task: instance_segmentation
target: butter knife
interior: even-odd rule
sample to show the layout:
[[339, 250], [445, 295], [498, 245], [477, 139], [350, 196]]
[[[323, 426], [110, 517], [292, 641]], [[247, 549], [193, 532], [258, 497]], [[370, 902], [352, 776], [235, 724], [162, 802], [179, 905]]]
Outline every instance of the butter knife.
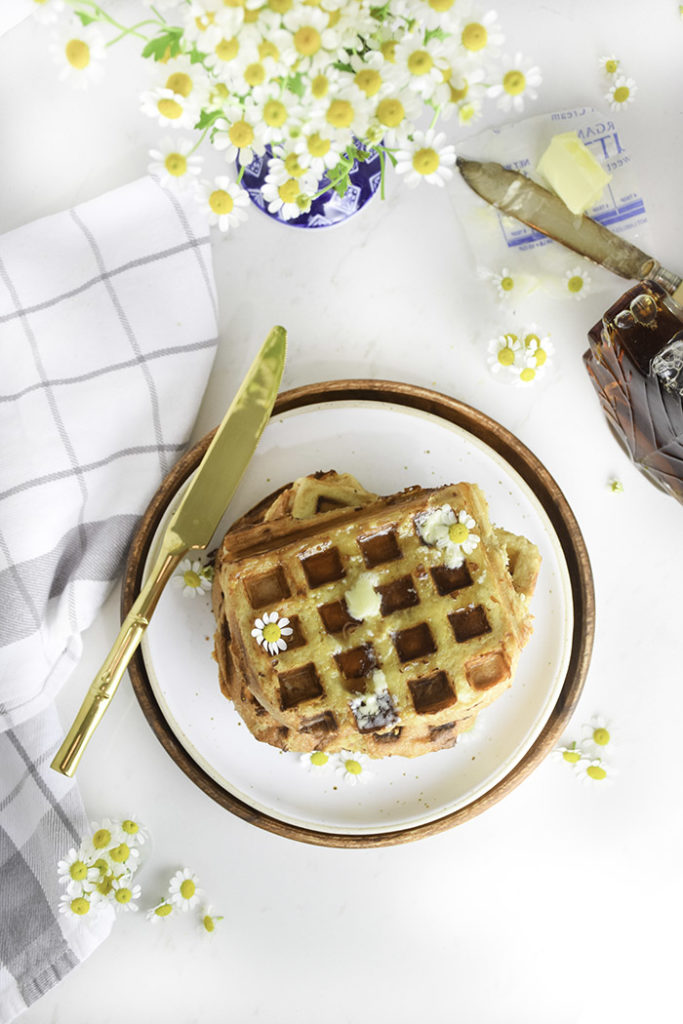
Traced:
[[458, 157], [457, 166], [464, 181], [482, 198], [506, 215], [515, 218], [533, 229], [624, 278], [632, 280], [654, 279], [679, 302], [683, 302], [683, 278], [665, 268], [653, 258], [628, 241], [587, 216], [573, 214], [560, 198], [525, 175], [494, 162], [481, 162]]
[[286, 331], [281, 327], [274, 327], [264, 342], [214, 436], [163, 536], [158, 556], [137, 598], [126, 617], [114, 644], [92, 684], [70, 729], [50, 766], [63, 775], [72, 776], [95, 729], [109, 705], [126, 668], [144, 634], [164, 587], [187, 552], [192, 549], [204, 549], [209, 544], [251, 458], [270, 415], [279, 389], [286, 353]]

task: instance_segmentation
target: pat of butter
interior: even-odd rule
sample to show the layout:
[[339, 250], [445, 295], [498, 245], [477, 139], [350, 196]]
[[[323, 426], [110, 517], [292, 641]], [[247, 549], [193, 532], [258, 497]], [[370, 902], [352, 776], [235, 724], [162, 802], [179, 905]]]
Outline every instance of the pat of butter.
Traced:
[[380, 611], [381, 601], [381, 596], [374, 588], [374, 579], [367, 574], [362, 574], [344, 596], [347, 608], [350, 614], [354, 619], [361, 620], [377, 615]]
[[551, 187], [573, 213], [578, 215], [597, 203], [601, 196], [604, 188], [611, 179], [611, 175], [606, 172], [574, 132], [556, 134], [538, 162], [537, 169], [545, 178]]

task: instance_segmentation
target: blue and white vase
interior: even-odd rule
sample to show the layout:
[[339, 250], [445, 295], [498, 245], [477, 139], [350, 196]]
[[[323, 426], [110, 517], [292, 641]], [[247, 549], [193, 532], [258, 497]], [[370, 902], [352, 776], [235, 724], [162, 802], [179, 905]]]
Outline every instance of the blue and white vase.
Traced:
[[[280, 212], [270, 213], [260, 190], [268, 173], [268, 161], [272, 156], [272, 149], [268, 145], [263, 156], [255, 156], [251, 163], [245, 167], [241, 182], [255, 206], [272, 219], [292, 227], [315, 229], [333, 226], [341, 223], [362, 209], [378, 190], [381, 182], [381, 161], [378, 153], [374, 150], [364, 162], [356, 160], [349, 173], [349, 185], [344, 195], [340, 196], [333, 188], [314, 199], [309, 210], [292, 219], [285, 219]], [[320, 180], [319, 189], [324, 188], [329, 182], [327, 175]]]

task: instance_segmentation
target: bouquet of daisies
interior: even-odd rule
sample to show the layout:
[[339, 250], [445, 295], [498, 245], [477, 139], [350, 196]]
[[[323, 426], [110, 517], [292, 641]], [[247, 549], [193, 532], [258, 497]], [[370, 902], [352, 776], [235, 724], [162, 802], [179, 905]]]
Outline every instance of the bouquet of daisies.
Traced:
[[[139, 43], [141, 55], [153, 62], [152, 82], [142, 98], [142, 111], [169, 133], [152, 152], [152, 169], [170, 189], [193, 187], [211, 222], [225, 231], [244, 218], [248, 198], [241, 186], [244, 170], [256, 160], [268, 162], [261, 192], [268, 211], [288, 221], [308, 210], [314, 198], [332, 188], [343, 196], [355, 162], [379, 157], [382, 195], [387, 162], [413, 186], [423, 181], [440, 186], [451, 177], [456, 152], [440, 125], [451, 120], [464, 127], [476, 121], [486, 100], [494, 100], [502, 110], [522, 110], [526, 99], [534, 99], [541, 79], [539, 69], [521, 55], [502, 56], [504, 39], [496, 12], [478, 13], [474, 0], [246, 0], [146, 0], [146, 16], [132, 26], [121, 25], [105, 7], [91, 0], [32, 0], [44, 21], [64, 22], [53, 48], [65, 76], [82, 81], [97, 77], [108, 46], [122, 38]], [[203, 174], [210, 151], [226, 162], [209, 181]]]

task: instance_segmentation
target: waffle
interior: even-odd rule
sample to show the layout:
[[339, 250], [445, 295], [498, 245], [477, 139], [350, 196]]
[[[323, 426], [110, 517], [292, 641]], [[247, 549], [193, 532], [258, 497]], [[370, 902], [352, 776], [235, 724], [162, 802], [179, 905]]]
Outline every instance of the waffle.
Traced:
[[[348, 474], [326, 473], [303, 478], [262, 502], [227, 533], [216, 557], [213, 598], [217, 627], [215, 645], [221, 687], [256, 738], [281, 748], [300, 751], [353, 749], [377, 758], [392, 754], [415, 756], [453, 745], [458, 734], [471, 727], [479, 711], [501, 695], [511, 682], [521, 650], [532, 632], [527, 602], [533, 591], [541, 562], [536, 547], [524, 538], [490, 526], [486, 502], [478, 487], [465, 483], [436, 489], [410, 488], [400, 494], [380, 497], [367, 491]], [[465, 511], [474, 521], [480, 542], [464, 559], [425, 540], [424, 526], [444, 507]], [[289, 620], [285, 649], [268, 651], [251, 632], [273, 614]]]

